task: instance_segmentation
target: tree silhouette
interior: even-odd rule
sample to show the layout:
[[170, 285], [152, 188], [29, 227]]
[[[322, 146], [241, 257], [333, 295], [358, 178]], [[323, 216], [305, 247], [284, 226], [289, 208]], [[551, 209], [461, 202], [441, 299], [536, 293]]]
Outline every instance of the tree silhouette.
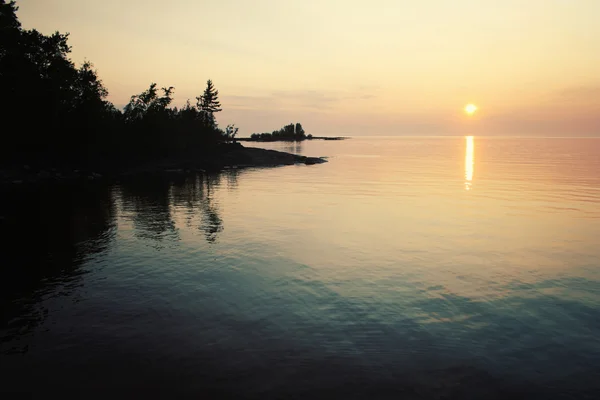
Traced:
[[11, 1], [7, 4], [4, 0], [0, 0], [0, 32], [2, 32], [3, 36], [11, 31], [17, 30], [21, 28], [21, 25], [16, 15], [16, 11], [18, 11], [15, 1]]
[[218, 96], [219, 92], [215, 88], [210, 78], [207, 82], [207, 86], [202, 96], [197, 97], [198, 103], [198, 108], [203, 111], [213, 114], [222, 111], [220, 101], [219, 103]]
[[167, 112], [168, 107], [172, 101], [172, 96], [174, 91], [174, 87], [162, 88], [163, 96], [158, 96], [157, 83], [152, 83], [148, 89], [140, 94], [132, 96], [129, 103], [126, 106], [124, 110], [124, 116], [126, 121], [133, 121], [142, 119], [150, 114], [158, 114]]
[[[108, 94], [89, 61], [77, 69], [69, 57], [71, 49], [68, 43], [68, 34], [55, 33], [47, 37], [36, 30], [23, 30], [16, 16], [17, 7], [14, 2], [7, 3], [2, 0], [0, 4], [0, 82], [0, 109], [4, 110], [2, 123], [5, 127], [18, 126], [21, 135], [3, 134], [2, 161], [8, 163], [20, 160], [31, 160], [52, 159], [54, 163], [72, 160], [86, 160], [92, 142], [97, 143], [98, 131], [103, 128], [104, 120], [115, 110], [104, 100]], [[31, 104], [32, 99], [43, 106], [33, 108], [25, 105]]]
[[200, 97], [196, 97], [197, 101], [197, 109], [199, 110], [199, 114], [200, 118], [205, 125], [216, 128], [217, 127], [216, 120], [214, 116], [214, 113], [222, 111], [220, 103], [218, 99], [218, 90], [216, 90], [210, 78], [207, 82], [207, 86], [204, 92]]
[[225, 130], [225, 137], [227, 141], [231, 141], [235, 142], [235, 136], [237, 135], [239, 128], [235, 127], [235, 124], [231, 124], [227, 126]]
[[296, 123], [295, 128], [295, 135], [297, 139], [302, 139], [306, 137], [305, 132], [301, 124], [300, 123]]

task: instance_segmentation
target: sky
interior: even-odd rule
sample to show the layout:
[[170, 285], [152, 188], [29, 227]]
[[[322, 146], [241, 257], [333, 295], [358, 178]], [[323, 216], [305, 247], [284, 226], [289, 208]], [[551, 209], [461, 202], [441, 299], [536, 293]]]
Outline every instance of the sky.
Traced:
[[[19, 17], [25, 29], [35, 28], [44, 33], [69, 32], [73, 61], [79, 64], [89, 59], [95, 66], [110, 94], [109, 99], [120, 108], [154, 82], [161, 86], [174, 86], [176, 106], [203, 93], [207, 79], [212, 79], [220, 94], [223, 111], [216, 116], [221, 127], [234, 122], [240, 129], [240, 137], [255, 132], [270, 132], [290, 122], [299, 122], [313, 135], [430, 135], [461, 134], [579, 136], [600, 135], [600, 0], [187, 0], [19, 0]], [[468, 117], [462, 109], [470, 102], [480, 107], [473, 117]]]

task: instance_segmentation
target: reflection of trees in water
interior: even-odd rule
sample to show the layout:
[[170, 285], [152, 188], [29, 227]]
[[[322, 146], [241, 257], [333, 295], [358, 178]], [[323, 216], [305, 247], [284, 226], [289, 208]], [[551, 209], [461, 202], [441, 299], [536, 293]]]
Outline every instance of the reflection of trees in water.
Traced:
[[223, 230], [223, 223], [218, 213], [218, 206], [214, 200], [214, 190], [219, 187], [221, 183], [221, 174], [212, 174], [206, 176], [203, 180], [204, 185], [202, 185], [205, 194], [200, 203], [200, 208], [202, 212], [201, 217], [202, 222], [198, 228], [203, 231], [208, 242], [213, 243], [216, 241], [218, 233]]
[[288, 142], [282, 142], [283, 144], [281, 150], [282, 151], [294, 154], [301, 154], [302, 152], [303, 145], [303, 141], [292, 141]]
[[186, 223], [189, 228], [197, 223], [199, 230], [203, 232], [205, 237], [208, 242], [212, 243], [216, 242], [218, 235], [223, 229], [223, 221], [219, 214], [219, 206], [215, 198], [215, 190], [220, 187], [223, 175], [227, 176], [228, 181], [228, 185], [231, 185], [229, 172], [222, 174], [197, 175], [192, 177], [185, 178], [179, 181], [175, 181], [172, 190], [173, 205], [178, 209], [184, 209], [186, 214]]
[[223, 230], [223, 224], [222, 220], [218, 214], [217, 209], [209, 204], [204, 206], [204, 210], [203, 217], [204, 215], [203, 222], [198, 228], [205, 232], [205, 237], [208, 242], [212, 243], [216, 242], [217, 237], [218, 233]]
[[224, 174], [227, 179], [227, 187], [230, 189], [237, 189], [238, 185], [238, 178], [241, 172], [239, 169], [232, 169], [227, 171]]
[[27, 191], [9, 191], [0, 193], [0, 239], [4, 248], [0, 255], [0, 342], [2, 353], [16, 350], [4, 347], [13, 345], [12, 339], [31, 331], [43, 321], [47, 312], [41, 308], [42, 300], [57, 295], [72, 295], [83, 283], [84, 263], [108, 248], [116, 232], [116, 199], [121, 202], [124, 210], [123, 218], [131, 218], [135, 235], [142, 239], [163, 245], [165, 241], [179, 241], [179, 233], [174, 220], [174, 213], [186, 212], [188, 227], [196, 226], [208, 242], [213, 243], [217, 241], [219, 233], [223, 231], [223, 224], [216, 192], [225, 177], [228, 188], [236, 188], [239, 170], [231, 170], [221, 174], [187, 176], [174, 179], [163, 179], [156, 177], [125, 182], [114, 188], [104, 185], [80, 187], [57, 187], [42, 190], [38, 188]]
[[172, 218], [169, 195], [171, 184], [169, 180], [159, 177], [150, 177], [146, 178], [139, 178], [123, 183], [120, 187], [121, 196], [124, 210], [128, 213], [131, 213], [136, 235], [141, 238], [152, 240], [155, 244], [163, 241], [163, 239], [174, 241], [179, 239], [178, 231]]
[[152, 240], [153, 244], [159, 248], [169, 241], [174, 242], [180, 240], [179, 231], [175, 221], [181, 222], [181, 215], [186, 227], [195, 227], [202, 232], [208, 242], [213, 243], [217, 241], [219, 233], [223, 231], [223, 221], [220, 214], [220, 206], [217, 200], [216, 192], [222, 185], [224, 178], [227, 183], [227, 187], [233, 189], [237, 188], [237, 180], [240, 170], [229, 170], [224, 172], [212, 174], [176, 175], [168, 178], [152, 176], [145, 179], [136, 178], [130, 181], [126, 181], [119, 185], [124, 212], [124, 218], [130, 218], [133, 223], [134, 234], [140, 238]]
[[[0, 286], [1, 311], [0, 324], [1, 333], [0, 343], [4, 343], [35, 328], [45, 318], [45, 311], [39, 308], [40, 300], [55, 295], [70, 295], [83, 284], [82, 275], [86, 272], [81, 268], [85, 261], [106, 249], [113, 237], [115, 222], [115, 209], [109, 187], [90, 186], [85, 188], [79, 187], [43, 189], [37, 188], [30, 191], [7, 192], [0, 195], [0, 232], [3, 248], [0, 258], [1, 271]], [[2, 352], [12, 350], [3, 348]]]

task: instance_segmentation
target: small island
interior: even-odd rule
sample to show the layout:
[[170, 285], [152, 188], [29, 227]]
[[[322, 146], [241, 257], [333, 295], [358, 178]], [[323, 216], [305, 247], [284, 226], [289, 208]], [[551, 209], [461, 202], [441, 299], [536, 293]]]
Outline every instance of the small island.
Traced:
[[278, 130], [276, 130], [270, 133], [267, 132], [263, 133], [253, 133], [249, 138], [237, 138], [238, 141], [268, 142], [283, 141], [293, 141], [316, 140], [343, 140], [348, 138], [346, 137], [329, 137], [321, 136], [323, 137], [314, 136], [311, 134], [306, 134], [301, 124], [299, 123], [291, 123]]

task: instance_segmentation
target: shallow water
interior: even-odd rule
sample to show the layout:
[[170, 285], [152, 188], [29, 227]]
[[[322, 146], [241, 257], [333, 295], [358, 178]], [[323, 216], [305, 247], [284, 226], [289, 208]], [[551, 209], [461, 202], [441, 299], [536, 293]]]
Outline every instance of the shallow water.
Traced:
[[257, 146], [329, 158], [328, 164], [225, 171], [221, 174], [154, 177], [117, 183], [3, 193], [0, 210], [3, 253], [1, 356], [2, 389], [39, 392], [118, 388], [121, 393], [215, 394], [248, 397], [335, 395], [416, 398], [501, 398], [517, 394], [529, 398], [591, 398], [600, 386], [600, 139], [444, 137], [412, 138], [381, 137], [300, 143], [261, 143]]

